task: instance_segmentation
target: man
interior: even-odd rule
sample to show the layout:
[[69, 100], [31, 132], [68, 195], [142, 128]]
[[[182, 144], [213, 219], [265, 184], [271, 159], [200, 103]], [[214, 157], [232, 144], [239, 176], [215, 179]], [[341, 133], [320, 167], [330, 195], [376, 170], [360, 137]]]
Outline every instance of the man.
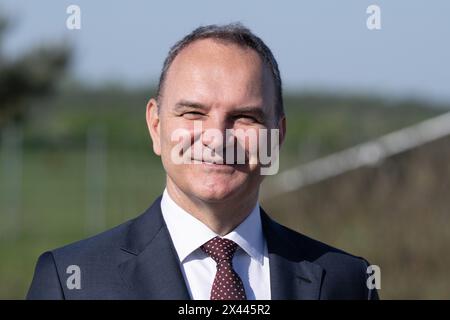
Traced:
[[[175, 45], [166, 58], [160, 79], [157, 97], [147, 103], [146, 118], [155, 153], [160, 156], [167, 175], [165, 193], [144, 213], [135, 219], [94, 237], [43, 254], [39, 259], [28, 297], [32, 299], [376, 299], [378, 294], [367, 286], [367, 263], [364, 259], [350, 255], [288, 229], [271, 220], [258, 203], [258, 191], [263, 178], [261, 161], [254, 161], [255, 151], [247, 140], [226, 134], [230, 130], [253, 133], [275, 130], [278, 134], [276, 144], [282, 145], [286, 130], [286, 123], [283, 107], [280, 76], [277, 63], [268, 47], [246, 28], [238, 24], [221, 26], [214, 25], [198, 28]], [[181, 149], [175, 132], [181, 128], [186, 135]], [[257, 149], [270, 142], [258, 134]], [[245, 153], [245, 162], [239, 162], [232, 151]], [[213, 131], [225, 134], [226, 139], [205, 133]], [[228, 154], [232, 154], [230, 163], [224, 160]]]

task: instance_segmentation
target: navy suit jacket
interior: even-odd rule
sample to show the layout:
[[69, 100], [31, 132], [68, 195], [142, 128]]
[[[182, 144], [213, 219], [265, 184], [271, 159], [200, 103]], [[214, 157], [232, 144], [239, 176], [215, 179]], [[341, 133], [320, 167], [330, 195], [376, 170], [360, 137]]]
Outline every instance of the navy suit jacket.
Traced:
[[[43, 254], [39, 257], [32, 282], [27, 297], [29, 299], [191, 299], [180, 268], [180, 263], [161, 212], [160, 197], [144, 213], [136, 218], [98, 235]], [[356, 257], [295, 232], [275, 222], [261, 209], [262, 226], [267, 242], [270, 266], [271, 299], [378, 299], [377, 290], [369, 290], [366, 284], [368, 262], [362, 258]], [[73, 287], [74, 275], [79, 276], [79, 287]], [[69, 266], [76, 266], [80, 269], [77, 275]]]

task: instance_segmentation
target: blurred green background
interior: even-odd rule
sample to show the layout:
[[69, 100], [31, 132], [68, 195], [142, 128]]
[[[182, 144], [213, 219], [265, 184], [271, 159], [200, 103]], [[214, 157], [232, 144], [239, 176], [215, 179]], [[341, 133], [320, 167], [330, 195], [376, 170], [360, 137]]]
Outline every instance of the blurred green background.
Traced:
[[[152, 152], [144, 116], [146, 100], [154, 93], [150, 88], [139, 90], [127, 90], [116, 86], [94, 89], [84, 89], [73, 85], [59, 90], [54, 96], [31, 101], [29, 120], [18, 127], [22, 136], [18, 150], [8, 155], [8, 147], [3, 144], [0, 158], [3, 163], [11, 156], [19, 168], [15, 175], [9, 167], [2, 166], [0, 195], [1, 231], [0, 298], [23, 298], [30, 282], [37, 257], [40, 253], [92, 235], [134, 217], [147, 208], [164, 187], [164, 173], [159, 159]], [[388, 160], [369, 170], [387, 171], [384, 184], [378, 181], [374, 172], [354, 172], [261, 202], [276, 219], [301, 232], [366, 258], [382, 268], [382, 298], [444, 298], [450, 296], [450, 285], [446, 279], [448, 259], [444, 253], [450, 250], [449, 186], [449, 144], [448, 139], [411, 165], [407, 159], [397, 160], [399, 164], [389, 167]], [[288, 136], [281, 153], [281, 170], [320, 157], [442, 113], [442, 109], [425, 103], [408, 101], [390, 102], [377, 98], [350, 96], [329, 96], [320, 94], [296, 95], [287, 93]], [[93, 163], [105, 172], [99, 174], [86, 167]], [[411, 182], [421, 177], [424, 181], [415, 182], [415, 190], [411, 191]], [[270, 189], [272, 178], [265, 180], [264, 189]], [[397, 176], [403, 173], [410, 175], [399, 182]], [[91, 150], [92, 140], [97, 141], [97, 149]], [[441, 166], [434, 166], [435, 159], [441, 160]]]
[[[159, 158], [153, 155], [145, 121], [145, 105], [155, 91], [154, 82], [130, 87], [126, 81], [101, 81], [94, 85], [79, 80], [70, 67], [75, 58], [69, 44], [43, 42], [36, 48], [29, 48], [11, 58], [0, 54], [0, 299], [24, 299], [31, 280], [37, 258], [43, 252], [90, 236], [117, 225], [143, 212], [164, 189], [164, 172]], [[275, 219], [300, 232], [367, 259], [381, 268], [381, 297], [385, 299], [437, 299], [450, 298], [450, 283], [447, 274], [450, 264], [450, 177], [450, 139], [448, 135], [367, 166], [344, 172], [337, 176], [271, 197], [262, 197], [261, 203]], [[281, 151], [280, 172], [312, 161], [449, 112], [450, 104], [417, 98], [415, 94], [394, 97], [388, 94], [365, 94], [357, 90], [340, 94], [327, 90], [297, 90], [291, 87], [284, 91], [288, 127], [286, 141]], [[267, 178], [263, 186], [264, 194], [276, 193], [276, 176]], [[8, 25], [5, 19], [0, 19], [0, 50]]]

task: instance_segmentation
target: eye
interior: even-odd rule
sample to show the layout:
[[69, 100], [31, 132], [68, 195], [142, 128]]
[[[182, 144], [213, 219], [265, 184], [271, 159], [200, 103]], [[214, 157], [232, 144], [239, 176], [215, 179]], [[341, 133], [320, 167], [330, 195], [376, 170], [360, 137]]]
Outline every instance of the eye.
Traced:
[[204, 114], [200, 112], [194, 111], [188, 111], [190, 112], [186, 112], [182, 114], [182, 116], [188, 119], [197, 119], [203, 116], [204, 116]]
[[237, 115], [236, 118], [237, 120], [241, 120], [241, 119], [246, 122], [260, 122], [255, 117], [248, 115]]

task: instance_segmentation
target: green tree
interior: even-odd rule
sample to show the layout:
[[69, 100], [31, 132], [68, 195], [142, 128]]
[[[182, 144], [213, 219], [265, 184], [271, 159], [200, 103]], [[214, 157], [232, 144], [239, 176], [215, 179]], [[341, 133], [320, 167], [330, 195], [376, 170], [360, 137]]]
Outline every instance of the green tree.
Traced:
[[47, 95], [51, 93], [63, 73], [67, 68], [70, 58], [70, 48], [65, 44], [49, 44], [32, 49], [20, 57], [7, 58], [2, 51], [5, 34], [10, 24], [7, 18], [0, 16], [0, 128], [11, 122], [18, 124], [25, 120], [30, 103], [28, 103], [30, 98]]

